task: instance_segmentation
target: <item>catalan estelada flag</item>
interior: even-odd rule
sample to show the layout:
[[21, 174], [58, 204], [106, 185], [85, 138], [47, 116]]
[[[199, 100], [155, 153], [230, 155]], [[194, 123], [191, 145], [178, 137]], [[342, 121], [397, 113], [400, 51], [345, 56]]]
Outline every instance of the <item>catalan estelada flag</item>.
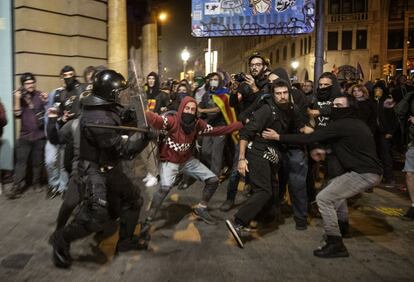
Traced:
[[[229, 125], [235, 122], [237, 122], [237, 116], [233, 107], [231, 107], [229, 102], [230, 96], [229, 92], [228, 94], [228, 89], [224, 88], [223, 88], [216, 90], [216, 92], [212, 94], [212, 98], [215, 104], [219, 107], [227, 125]], [[238, 131], [236, 131], [232, 133], [232, 139], [235, 144], [237, 144], [239, 139], [238, 135]]]

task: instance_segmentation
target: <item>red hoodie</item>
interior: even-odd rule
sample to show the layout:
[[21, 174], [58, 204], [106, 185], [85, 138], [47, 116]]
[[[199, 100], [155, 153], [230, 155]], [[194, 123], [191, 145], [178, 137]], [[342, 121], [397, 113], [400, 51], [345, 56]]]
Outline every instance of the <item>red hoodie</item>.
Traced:
[[184, 163], [189, 160], [192, 155], [192, 150], [198, 135], [203, 135], [218, 136], [228, 134], [242, 128], [242, 122], [236, 122], [227, 126], [223, 126], [213, 127], [197, 117], [195, 128], [188, 136], [181, 127], [181, 118], [185, 105], [190, 102], [197, 104], [194, 98], [187, 96], [181, 102], [178, 110], [176, 114], [169, 116], [161, 116], [155, 113], [147, 111], [146, 116], [149, 125], [154, 128], [160, 130], [164, 130], [168, 132], [163, 142], [159, 145], [160, 159], [162, 161], [167, 161], [179, 164]]

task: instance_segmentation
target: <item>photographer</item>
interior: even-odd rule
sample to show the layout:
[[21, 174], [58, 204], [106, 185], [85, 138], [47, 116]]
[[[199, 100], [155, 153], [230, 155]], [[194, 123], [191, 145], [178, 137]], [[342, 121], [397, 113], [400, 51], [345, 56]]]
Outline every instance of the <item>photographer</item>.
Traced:
[[[270, 73], [268, 62], [262, 56], [255, 54], [248, 59], [250, 74], [239, 73], [234, 76], [235, 84], [239, 83], [237, 89], [232, 90], [232, 94], [230, 96], [230, 107], [233, 107], [238, 115], [238, 120], [245, 124], [247, 123], [253, 112], [257, 110], [257, 103], [263, 95], [270, 92], [268, 81], [268, 76]], [[234, 205], [239, 179], [239, 175], [237, 169], [239, 149], [239, 145], [235, 145], [235, 155], [233, 161], [233, 166], [229, 177], [229, 181], [227, 189], [227, 194], [226, 199], [223, 203], [220, 208], [223, 211], [229, 211]]]
[[268, 84], [268, 75], [270, 74], [270, 70], [268, 68], [268, 62], [261, 55], [255, 54], [250, 57], [248, 61], [250, 74], [239, 73], [234, 76], [235, 80], [240, 83], [237, 89], [237, 93], [233, 94], [230, 101], [230, 106], [237, 108], [237, 109], [240, 114], [238, 119], [244, 123], [248, 117], [251, 113], [248, 109], [254, 102], [257, 98], [261, 96], [262, 94], [269, 93]]
[[17, 143], [16, 150], [16, 162], [13, 188], [8, 195], [8, 199], [15, 199], [20, 197], [25, 186], [26, 170], [29, 157], [32, 159], [32, 172], [33, 176], [32, 185], [34, 190], [41, 191], [40, 182], [41, 172], [43, 165], [43, 152], [45, 144], [44, 121], [44, 108], [48, 98], [48, 94], [36, 90], [36, 80], [33, 74], [29, 73], [25, 73], [20, 76], [21, 88], [14, 92], [14, 113], [16, 117], [21, 119], [21, 123], [20, 136]]

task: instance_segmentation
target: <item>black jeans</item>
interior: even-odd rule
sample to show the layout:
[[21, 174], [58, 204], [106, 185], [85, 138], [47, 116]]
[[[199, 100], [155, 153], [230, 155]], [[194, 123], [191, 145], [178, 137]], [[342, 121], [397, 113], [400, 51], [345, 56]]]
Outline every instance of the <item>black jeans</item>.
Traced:
[[378, 139], [379, 155], [380, 158], [383, 166], [383, 172], [384, 170], [383, 177], [385, 182], [389, 182], [393, 180], [394, 179], [393, 168], [392, 147], [392, 139], [386, 139], [384, 135], [380, 135]]
[[278, 193], [277, 192], [278, 188], [276, 184], [277, 165], [263, 158], [263, 152], [253, 148], [247, 150], [246, 159], [248, 160], [249, 178], [249, 182], [252, 188], [253, 194], [239, 209], [235, 216], [236, 220], [241, 221], [245, 227], [249, 225], [250, 221], [256, 218], [259, 213], [266, 208], [270, 208], [275, 205]]
[[17, 143], [16, 150], [16, 160], [14, 180], [14, 184], [20, 186], [25, 185], [25, 180], [27, 172], [27, 164], [30, 156], [31, 157], [32, 163], [31, 162], [33, 178], [32, 183], [35, 184], [39, 184], [44, 163], [44, 149], [46, 141], [45, 139], [36, 140], [32, 141], [20, 138]]

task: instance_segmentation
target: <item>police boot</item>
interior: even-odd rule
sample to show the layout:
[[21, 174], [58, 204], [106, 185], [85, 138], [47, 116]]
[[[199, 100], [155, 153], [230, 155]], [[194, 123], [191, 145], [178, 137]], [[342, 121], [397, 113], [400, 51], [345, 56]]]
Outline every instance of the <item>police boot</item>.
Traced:
[[343, 257], [347, 257], [350, 255], [349, 254], [344, 244], [343, 245], [342, 237], [338, 236], [332, 236], [328, 235], [326, 240], [326, 244], [324, 246], [320, 247], [313, 252], [314, 255], [321, 258], [332, 258]]
[[53, 250], [53, 262], [56, 267], [63, 268], [68, 268], [70, 267], [72, 263], [72, 259], [70, 255], [69, 248], [70, 250], [70, 243], [66, 242], [62, 235], [62, 231], [54, 234], [53, 238], [50, 239], [54, 241], [52, 242]]

